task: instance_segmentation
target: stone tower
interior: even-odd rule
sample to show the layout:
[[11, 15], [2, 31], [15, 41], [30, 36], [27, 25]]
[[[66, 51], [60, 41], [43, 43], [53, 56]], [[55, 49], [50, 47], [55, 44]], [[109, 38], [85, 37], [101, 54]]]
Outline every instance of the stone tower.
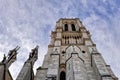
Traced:
[[48, 51], [44, 59], [43, 65], [37, 69], [37, 74], [36, 72], [35, 80], [118, 80], [118, 79], [114, 74], [111, 69], [109, 65], [106, 64], [103, 58], [96, 48], [96, 46], [91, 39], [90, 34], [83, 25], [81, 21], [77, 18], [65, 19], [67, 18], [61, 18], [63, 19], [59, 19], [56, 23], [55, 31], [52, 31], [51, 34], [51, 41], [49, 45], [48, 46]]

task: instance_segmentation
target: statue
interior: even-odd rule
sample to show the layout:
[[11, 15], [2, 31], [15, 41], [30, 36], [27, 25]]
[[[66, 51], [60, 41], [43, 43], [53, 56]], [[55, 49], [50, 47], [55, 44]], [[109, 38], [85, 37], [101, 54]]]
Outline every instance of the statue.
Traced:
[[9, 51], [8, 55], [8, 59], [9, 59], [18, 53], [16, 52], [21, 48], [18, 46], [12, 50]]
[[38, 50], [39, 46], [37, 46], [33, 49], [32, 49], [29, 55], [29, 60], [33, 58], [37, 58]]

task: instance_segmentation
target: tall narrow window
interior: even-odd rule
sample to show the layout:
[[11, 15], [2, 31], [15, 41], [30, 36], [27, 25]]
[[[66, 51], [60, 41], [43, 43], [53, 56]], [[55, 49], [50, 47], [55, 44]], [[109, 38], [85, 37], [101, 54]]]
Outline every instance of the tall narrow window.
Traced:
[[69, 71], [70, 69], [70, 63], [69, 65]]
[[65, 24], [64, 28], [66, 32], [67, 30], [68, 32], [68, 24]]
[[64, 71], [63, 70], [60, 74], [60, 80], [66, 80], [66, 75]]
[[72, 30], [72, 31], [76, 31], [75, 25], [73, 24], [71, 24]]

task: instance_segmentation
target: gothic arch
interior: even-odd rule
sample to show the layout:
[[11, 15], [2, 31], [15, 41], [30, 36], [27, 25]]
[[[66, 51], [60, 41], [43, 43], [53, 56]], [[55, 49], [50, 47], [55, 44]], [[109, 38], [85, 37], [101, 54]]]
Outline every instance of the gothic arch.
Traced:
[[65, 48], [65, 53], [67, 49], [73, 46], [79, 48], [80, 52], [81, 50], [81, 48], [79, 46], [75, 45], [70, 45]]
[[66, 80], [66, 74], [63, 70], [60, 74], [60, 80]]
[[72, 31], [76, 31], [76, 28], [74, 24], [71, 24]]
[[81, 56], [83, 55], [79, 53], [82, 53], [80, 47], [73, 45], [68, 46], [65, 50], [66, 54], [66, 59], [70, 58], [72, 53], [78, 53], [79, 56]]
[[64, 26], [64, 30], [67, 31], [68, 31], [68, 24], [65, 24]]

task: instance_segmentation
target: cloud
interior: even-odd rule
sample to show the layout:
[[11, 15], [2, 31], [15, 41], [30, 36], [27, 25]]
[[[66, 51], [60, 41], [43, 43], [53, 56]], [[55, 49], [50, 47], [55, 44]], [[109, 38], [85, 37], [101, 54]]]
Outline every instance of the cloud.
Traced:
[[[98, 50], [103, 56], [106, 62], [111, 65], [112, 68], [114, 73], [120, 78], [120, 73], [117, 71], [120, 69], [119, 64], [120, 59], [118, 58], [119, 54], [120, 44], [119, 39], [120, 32], [119, 34], [120, 16], [120, 10], [119, 1], [117, 0], [112, 0], [106, 1], [108, 0], [103, 0], [99, 1], [99, 0], [94, 1], [80, 0], [76, 1], [70, 0], [69, 1], [63, 0], [59, 1], [47, 0], [33, 0], [35, 1], [29, 0], [1, 0], [0, 7], [0, 55], [0, 59], [2, 59], [4, 52], [7, 56], [8, 51], [18, 45], [21, 47], [21, 48], [17, 57], [17, 61], [12, 64], [10, 68], [10, 71], [15, 80], [17, 76], [16, 74], [18, 74], [22, 66], [27, 59], [30, 51], [33, 48], [37, 45], [39, 45], [40, 46], [39, 51], [39, 58], [37, 62], [35, 64], [34, 70], [39, 66], [41, 65], [45, 54], [47, 53], [47, 45], [49, 44], [50, 38], [50, 33], [55, 27], [55, 22], [60, 18], [67, 18], [76, 17], [80, 18], [83, 23], [90, 32], [92, 36], [93, 41], [96, 43]], [[19, 71], [17, 71], [13, 69], [17, 69]]]
[[[98, 50], [99, 52], [100, 50], [100, 54], [101, 52], [104, 58], [108, 65], [109, 64], [110, 64], [112, 69], [115, 74], [119, 77], [120, 73], [117, 71], [119, 68], [119, 63], [120, 59], [118, 58], [119, 54], [118, 55], [120, 46], [118, 45], [119, 43], [118, 39], [119, 41], [120, 37], [119, 39], [119, 34], [118, 32], [120, 31], [116, 31], [120, 29], [119, 26], [119, 19], [120, 21], [119, 14], [117, 13], [120, 13], [119, 8], [116, 8], [119, 6], [113, 5], [114, 3], [115, 5], [114, 1], [112, 5], [110, 4], [112, 3], [108, 3], [111, 8], [107, 9], [109, 8], [106, 8], [106, 5], [102, 5], [102, 9], [101, 7], [97, 8], [98, 10], [95, 9], [94, 13], [92, 14], [88, 17], [83, 20], [84, 23], [90, 32], [91, 32], [93, 41], [96, 43]], [[115, 10], [119, 12], [113, 12], [115, 11]]]

